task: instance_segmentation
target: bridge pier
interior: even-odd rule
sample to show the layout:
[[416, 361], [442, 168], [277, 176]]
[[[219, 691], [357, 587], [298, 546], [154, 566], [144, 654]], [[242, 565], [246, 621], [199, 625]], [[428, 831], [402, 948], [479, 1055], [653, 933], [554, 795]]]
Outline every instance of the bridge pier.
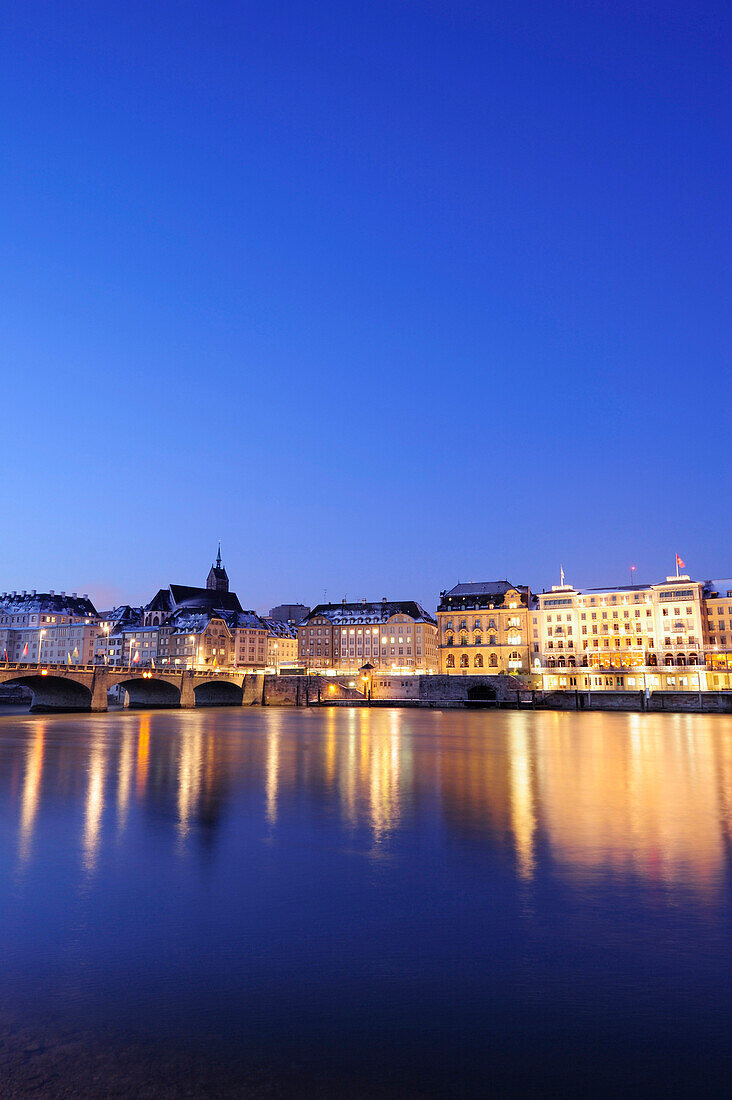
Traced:
[[181, 680], [180, 695], [180, 708], [195, 708], [196, 704], [193, 678], [184, 673]]
[[99, 675], [95, 670], [92, 683], [92, 689], [91, 712], [105, 712], [108, 710], [107, 691], [107, 680], [106, 669], [103, 673], [100, 669]]

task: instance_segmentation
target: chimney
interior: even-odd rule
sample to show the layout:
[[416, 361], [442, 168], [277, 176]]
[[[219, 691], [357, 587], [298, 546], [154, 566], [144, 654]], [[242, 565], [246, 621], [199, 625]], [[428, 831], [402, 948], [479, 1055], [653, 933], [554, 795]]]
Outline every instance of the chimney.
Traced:
[[342, 600], [342, 605], [344, 605], [346, 604], [346, 600], [345, 596]]
[[66, 592], [62, 590], [60, 594], [62, 598], [65, 598], [66, 596]]
[[88, 599], [88, 593], [84, 593], [82, 597], [84, 600]]
[[34, 598], [36, 595], [36, 590], [34, 589], [31, 594]]
[[72, 592], [72, 598], [77, 598], [77, 594], [76, 592]]
[[55, 591], [54, 590], [50, 590], [49, 594], [50, 596], [54, 596], [55, 595]]
[[367, 599], [364, 595], [364, 597], [362, 597], [362, 604], [366, 604], [367, 603]]
[[386, 604], [385, 603], [387, 602], [387, 598], [388, 597], [384, 596], [382, 598], [382, 603]]

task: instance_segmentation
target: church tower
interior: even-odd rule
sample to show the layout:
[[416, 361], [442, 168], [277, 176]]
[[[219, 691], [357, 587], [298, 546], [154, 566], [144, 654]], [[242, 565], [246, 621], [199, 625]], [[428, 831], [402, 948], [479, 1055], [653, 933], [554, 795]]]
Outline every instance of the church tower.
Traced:
[[221, 558], [221, 548], [219, 541], [216, 563], [211, 567], [206, 584], [206, 589], [221, 592], [229, 592], [229, 580], [225, 569], [222, 565]]

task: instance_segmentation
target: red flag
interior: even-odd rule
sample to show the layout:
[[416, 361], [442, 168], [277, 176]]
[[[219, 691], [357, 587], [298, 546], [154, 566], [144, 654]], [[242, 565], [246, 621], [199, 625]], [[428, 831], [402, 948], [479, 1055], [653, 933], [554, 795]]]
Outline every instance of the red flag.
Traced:
[[136, 651], [133, 659], [133, 663], [137, 664], [140, 660], [140, 655], [139, 651]]
[[22, 656], [24, 656], [28, 655], [28, 643], [27, 641], [22, 652]]
[[676, 563], [679, 568], [684, 568], [685, 566], [685, 562], [680, 558], [678, 554], [676, 554]]

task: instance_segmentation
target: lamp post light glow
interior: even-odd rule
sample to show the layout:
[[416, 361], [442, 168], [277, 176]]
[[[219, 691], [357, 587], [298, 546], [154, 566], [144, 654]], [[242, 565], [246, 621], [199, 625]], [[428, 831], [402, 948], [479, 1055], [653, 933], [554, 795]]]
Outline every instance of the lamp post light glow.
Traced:
[[39, 635], [38, 659], [38, 663], [41, 664], [41, 654], [44, 635], [46, 634], [46, 630], [41, 628]]

